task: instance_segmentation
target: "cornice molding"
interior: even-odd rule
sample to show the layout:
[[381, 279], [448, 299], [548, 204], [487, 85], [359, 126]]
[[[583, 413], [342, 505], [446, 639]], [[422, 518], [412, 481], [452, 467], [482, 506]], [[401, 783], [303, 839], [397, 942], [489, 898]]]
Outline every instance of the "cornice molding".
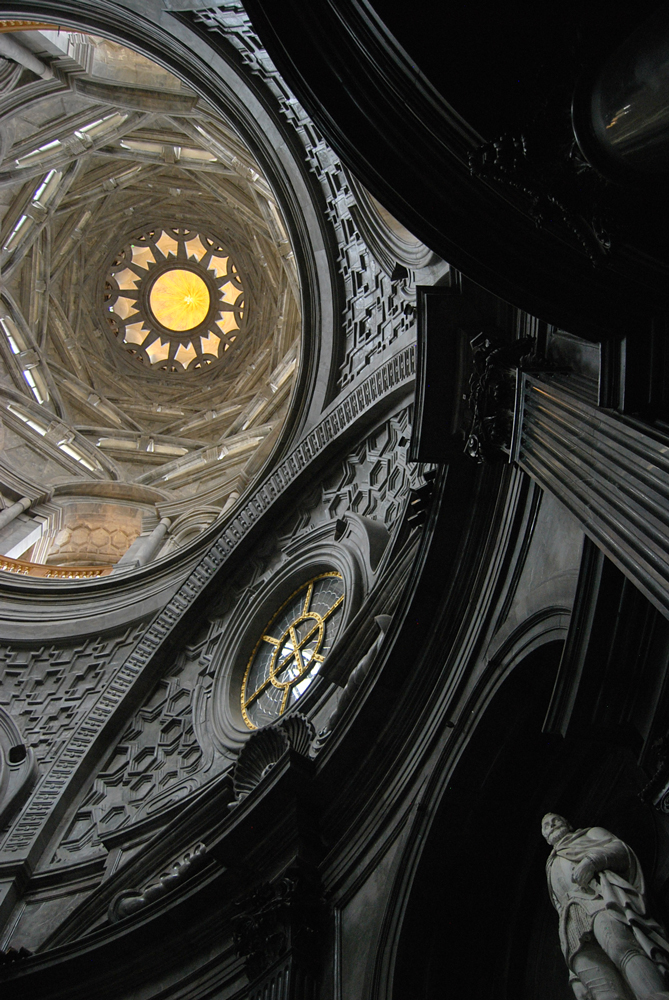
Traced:
[[[568, 225], [559, 224], [557, 209], [537, 223], [521, 172], [509, 168], [507, 185], [479, 175], [470, 167], [470, 156], [485, 148], [482, 137], [448, 104], [447, 97], [436, 90], [385, 25], [369, 0], [322, 0], [306, 7], [298, 0], [289, 0], [278, 7], [269, 0], [247, 0], [245, 6], [262, 43], [290, 87], [344, 164], [389, 211], [418, 238], [464, 274], [498, 296], [548, 321], [593, 340], [629, 332], [655, 311], [666, 309], [666, 262], [636, 246], [622, 227], [619, 241], [594, 268], [580, 238], [578, 211], [570, 213]], [[569, 122], [569, 101], [553, 110], [549, 127], [553, 127], [552, 166], [573, 169], [561, 147], [570, 148], [570, 129], [561, 135], [562, 120]], [[546, 163], [530, 166], [541, 179], [539, 191], [548, 198], [552, 193], [544, 178]], [[480, 89], [481, 81], [472, 75], [471, 87]]]

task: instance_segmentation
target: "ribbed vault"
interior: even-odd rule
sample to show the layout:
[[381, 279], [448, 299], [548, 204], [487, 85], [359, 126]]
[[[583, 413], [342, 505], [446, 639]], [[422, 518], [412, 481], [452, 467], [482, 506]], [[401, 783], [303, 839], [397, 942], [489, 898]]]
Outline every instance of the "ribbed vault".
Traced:
[[[11, 35], [27, 53], [28, 70], [6, 60], [0, 68], [0, 114], [4, 120], [0, 170], [0, 416], [5, 437], [0, 466], [0, 484], [6, 507], [21, 499], [27, 509], [0, 531], [0, 554], [5, 568], [16, 570], [11, 559], [62, 567], [133, 566], [190, 541], [233, 505], [270, 453], [286, 416], [299, 360], [300, 313], [298, 280], [293, 253], [276, 199], [253, 156], [234, 129], [172, 74], [132, 51], [108, 40], [66, 31], [32, 29]], [[158, 332], [140, 324], [141, 285], [156, 287], [151, 268], [174, 275], [178, 270], [210, 280], [211, 308], [180, 338], [159, 322], [147, 291], [145, 304]], [[124, 260], [130, 268], [126, 299], [117, 284]]]

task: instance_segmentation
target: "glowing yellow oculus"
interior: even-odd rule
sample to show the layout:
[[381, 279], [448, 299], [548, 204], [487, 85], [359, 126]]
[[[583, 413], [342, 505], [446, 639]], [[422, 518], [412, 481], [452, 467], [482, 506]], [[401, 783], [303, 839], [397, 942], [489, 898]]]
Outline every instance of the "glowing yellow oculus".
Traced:
[[192, 271], [179, 268], [174, 268], [165, 272], [156, 279], [149, 296], [151, 310], [157, 321], [166, 329], [178, 332], [189, 330], [201, 324], [206, 317], [210, 307], [210, 293], [204, 280]]

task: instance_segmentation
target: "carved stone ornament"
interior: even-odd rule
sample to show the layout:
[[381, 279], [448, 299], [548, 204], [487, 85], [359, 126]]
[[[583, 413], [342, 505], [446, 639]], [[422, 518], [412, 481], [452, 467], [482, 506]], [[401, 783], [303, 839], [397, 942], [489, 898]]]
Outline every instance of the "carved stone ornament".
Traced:
[[525, 204], [527, 212], [538, 227], [555, 230], [562, 236], [578, 244], [594, 267], [603, 261], [611, 248], [611, 238], [599, 206], [604, 183], [583, 157], [575, 142], [571, 141], [568, 154], [556, 155], [556, 151], [536, 136], [504, 134], [494, 140], [484, 143], [468, 157], [471, 174], [487, 182], [513, 189]]
[[470, 378], [468, 398], [468, 407], [471, 413], [471, 422], [465, 446], [466, 453], [478, 462], [494, 461], [507, 455], [512, 437], [517, 371], [522, 361], [533, 349], [534, 341], [528, 337], [505, 344], [500, 338], [482, 332], [472, 340], [474, 370]]
[[664, 929], [647, 912], [644, 879], [638, 860], [628, 845], [604, 828], [596, 827], [574, 830], [564, 817], [549, 812], [542, 820], [542, 834], [552, 848], [546, 867], [549, 892], [553, 905], [558, 912], [560, 945], [569, 973], [569, 982], [577, 1000], [596, 1000], [600, 997], [611, 1000], [668, 1000], [669, 946]]
[[313, 969], [317, 962], [319, 923], [322, 903], [317, 884], [312, 878], [308, 878], [298, 869], [289, 869], [287, 873], [277, 880], [260, 885], [240, 906], [241, 911], [232, 919], [235, 945], [238, 955], [246, 960], [246, 968], [250, 981], [256, 978], [289, 954], [305, 970]]
[[13, 719], [4, 709], [0, 708], [0, 828], [7, 823], [24, 802], [37, 778], [38, 772], [34, 751], [24, 744], [22, 735]]
[[348, 707], [352, 703], [359, 688], [369, 672], [384, 639], [387, 630], [392, 619], [390, 615], [378, 615], [374, 619], [379, 628], [380, 632], [365, 654], [350, 673], [346, 684], [335, 708], [330, 715], [326, 725], [319, 733], [315, 745], [316, 750], [320, 751]]
[[308, 756], [315, 736], [313, 724], [302, 714], [294, 713], [258, 730], [251, 735], [240, 752], [232, 774], [235, 801], [229, 805], [235, 806], [249, 794], [290, 748], [304, 756]]
[[117, 894], [109, 905], [108, 918], [111, 923], [116, 922], [137, 912], [156, 900], [161, 898], [188, 879], [207, 864], [210, 860], [204, 844], [199, 844], [191, 851], [185, 854], [182, 860], [175, 863], [169, 872], [161, 876], [157, 882], [153, 882], [143, 889], [139, 890], [124, 890]]

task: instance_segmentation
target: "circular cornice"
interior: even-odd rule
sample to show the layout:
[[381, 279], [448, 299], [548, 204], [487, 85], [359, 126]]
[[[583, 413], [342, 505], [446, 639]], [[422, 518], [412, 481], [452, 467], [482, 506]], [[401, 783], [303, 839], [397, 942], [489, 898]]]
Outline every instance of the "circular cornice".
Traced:
[[[289, 232], [300, 279], [303, 331], [300, 364], [291, 409], [263, 469], [268, 470], [298, 438], [300, 428], [312, 425], [333, 396], [338, 370], [339, 321], [342, 309], [331, 225], [323, 211], [323, 196], [297, 131], [286, 121], [271, 90], [244, 71], [232, 46], [206, 29], [165, 13], [159, 23], [131, 9], [119, 14], [119, 6], [104, 0], [64, 2], [48, 0], [40, 6], [40, 16], [74, 29], [110, 37], [139, 50], [186, 81], [211, 106], [230, 120], [257, 160], [275, 196]], [[180, 567], [221, 530], [217, 524], [182, 550], [132, 573], [104, 579], [104, 591], [126, 590], [132, 576], [146, 580], [180, 576]], [[48, 588], [57, 604], [60, 592], [84, 593], [88, 583], [56, 581]], [[34, 580], [11, 580], [11, 588], [16, 597], [24, 589], [36, 593]], [[26, 4], [14, 3], [5, 14], [31, 17], [37, 13]], [[47, 599], [46, 587], [38, 587], [43, 601]], [[92, 587], [91, 595], [101, 588]], [[143, 224], [150, 227], [150, 217]]]

